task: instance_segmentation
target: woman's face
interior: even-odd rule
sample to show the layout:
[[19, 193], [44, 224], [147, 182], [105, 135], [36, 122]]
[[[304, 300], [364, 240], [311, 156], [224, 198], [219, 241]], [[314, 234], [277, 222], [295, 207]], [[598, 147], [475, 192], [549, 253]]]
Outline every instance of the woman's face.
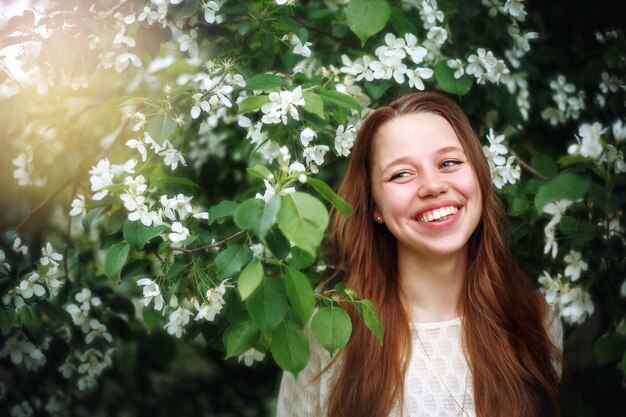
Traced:
[[375, 207], [373, 215], [376, 222], [379, 217], [398, 241], [398, 254], [407, 253], [428, 258], [459, 254], [466, 250], [467, 242], [479, 223], [482, 207], [482, 196], [475, 172], [450, 124], [442, 117], [433, 113], [415, 113], [397, 117], [382, 125], [375, 134], [371, 158], [371, 186]]

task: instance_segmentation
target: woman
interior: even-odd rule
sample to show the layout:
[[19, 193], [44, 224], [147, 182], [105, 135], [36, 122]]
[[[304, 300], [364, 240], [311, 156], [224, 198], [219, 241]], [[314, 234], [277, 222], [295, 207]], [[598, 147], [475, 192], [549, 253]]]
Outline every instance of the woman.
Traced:
[[330, 235], [345, 271], [345, 285], [374, 302], [386, 327], [382, 346], [351, 310], [354, 326], [350, 343], [332, 360], [312, 339], [312, 360], [296, 380], [290, 373], [284, 375], [279, 396], [278, 416], [380, 417], [395, 416], [559, 416], [560, 322], [553, 319], [541, 295], [533, 287], [513, 259], [505, 231], [507, 219], [492, 189], [490, 172], [479, 141], [461, 109], [452, 100], [436, 93], [417, 93], [403, 97], [371, 113], [361, 126], [340, 193], [354, 208], [346, 222], [336, 213]]

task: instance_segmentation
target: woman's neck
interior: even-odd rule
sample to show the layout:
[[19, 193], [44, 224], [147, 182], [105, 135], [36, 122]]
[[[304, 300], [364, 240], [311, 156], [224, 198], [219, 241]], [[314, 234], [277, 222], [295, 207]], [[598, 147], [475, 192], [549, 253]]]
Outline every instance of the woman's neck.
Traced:
[[448, 257], [427, 258], [415, 256], [415, 253], [398, 252], [398, 266], [399, 280], [404, 300], [412, 321], [425, 323], [432, 322], [446, 321], [461, 315], [460, 306], [460, 295], [462, 291], [465, 276], [466, 264], [466, 255], [464, 251]]

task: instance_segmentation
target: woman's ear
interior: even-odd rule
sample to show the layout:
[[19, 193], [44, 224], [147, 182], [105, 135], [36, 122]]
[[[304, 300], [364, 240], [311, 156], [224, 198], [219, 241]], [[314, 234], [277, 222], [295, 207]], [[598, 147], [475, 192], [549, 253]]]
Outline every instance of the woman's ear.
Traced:
[[384, 219], [382, 217], [380, 213], [377, 209], [374, 209], [373, 212], [373, 218], [376, 223], [382, 224], [384, 223]]

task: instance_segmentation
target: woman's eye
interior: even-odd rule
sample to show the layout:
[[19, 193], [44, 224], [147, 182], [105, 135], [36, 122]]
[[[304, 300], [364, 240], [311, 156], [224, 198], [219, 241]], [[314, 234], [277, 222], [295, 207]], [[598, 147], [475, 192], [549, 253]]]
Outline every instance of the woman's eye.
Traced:
[[441, 163], [441, 168], [450, 168], [457, 165], [460, 165], [462, 162], [458, 160], [446, 160]]
[[404, 171], [403, 172], [399, 172], [391, 176], [390, 180], [404, 179], [405, 178], [409, 176], [409, 173]]

